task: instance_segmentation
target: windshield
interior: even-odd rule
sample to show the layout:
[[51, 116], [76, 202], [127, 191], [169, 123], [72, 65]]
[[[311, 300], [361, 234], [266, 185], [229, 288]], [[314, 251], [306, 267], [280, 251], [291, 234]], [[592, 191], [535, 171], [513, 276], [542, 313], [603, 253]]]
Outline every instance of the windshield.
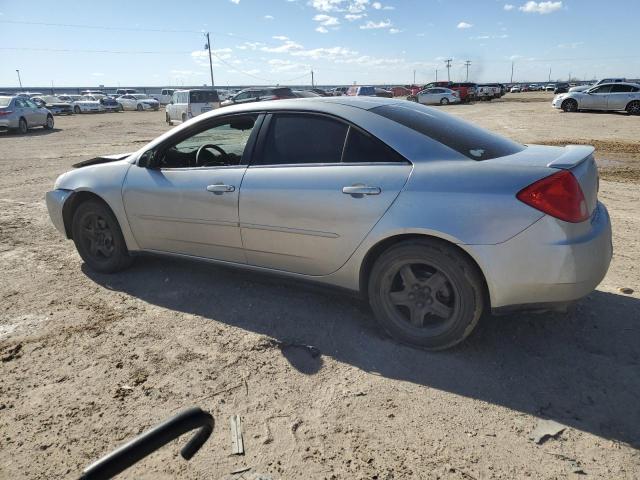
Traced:
[[470, 159], [477, 160], [486, 160], [514, 154], [523, 150], [525, 147], [515, 142], [487, 131], [443, 112], [418, 104], [406, 102], [410, 105], [402, 105], [396, 104], [377, 107], [370, 110], [372, 112], [397, 122], [447, 146]]
[[204, 90], [202, 91], [190, 91], [189, 95], [190, 97], [190, 103], [202, 103], [219, 102], [219, 97], [217, 91]]
[[9, 105], [11, 101], [12, 97], [0, 97], [0, 107], [5, 107]]
[[40, 98], [47, 103], [61, 103], [62, 101], [61, 99], [55, 96], [44, 96]]
[[145, 94], [131, 94], [131, 96], [137, 99], [149, 99], [149, 97]]

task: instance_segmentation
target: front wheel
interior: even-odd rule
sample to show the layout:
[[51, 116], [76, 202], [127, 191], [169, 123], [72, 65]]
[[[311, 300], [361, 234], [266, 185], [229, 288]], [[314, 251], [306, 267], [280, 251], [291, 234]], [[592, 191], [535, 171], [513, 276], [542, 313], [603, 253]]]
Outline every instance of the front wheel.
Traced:
[[20, 134], [24, 134], [28, 133], [28, 125], [25, 119], [24, 118], [20, 118], [19, 121], [18, 130]]
[[171, 126], [173, 125], [173, 121], [171, 119], [169, 114], [167, 112], [166, 114], [166, 123]]
[[448, 348], [464, 340], [476, 326], [483, 311], [483, 283], [477, 268], [469, 259], [456, 249], [440, 242], [429, 240], [403, 242], [392, 247], [381, 255], [374, 265], [369, 279], [368, 290], [370, 305], [380, 326], [391, 336], [402, 342], [433, 350]]
[[54, 121], [53, 116], [49, 115], [48, 114], [47, 118], [44, 128], [48, 130], [52, 130], [54, 127]]
[[632, 101], [627, 105], [626, 110], [630, 115], [640, 115], [640, 101]]
[[74, 213], [72, 225], [72, 234], [75, 245], [82, 259], [92, 270], [102, 273], [113, 273], [129, 267], [134, 260], [129, 254], [121, 231], [117, 219], [111, 211], [104, 203], [94, 200], [88, 200], [80, 205]]
[[76, 114], [80, 114], [81, 112], [81, 108], [79, 106], [75, 106], [74, 109], [74, 113]]
[[143, 111], [143, 106], [140, 104], [138, 104], [136, 108], [136, 110], [140, 112], [141, 111]]
[[448, 105], [450, 103], [448, 99], [447, 98], [443, 98], [440, 100], [440, 104], [443, 105]]
[[568, 99], [563, 102], [561, 107], [564, 112], [577, 112], [578, 110], [578, 103], [576, 100], [572, 99]]

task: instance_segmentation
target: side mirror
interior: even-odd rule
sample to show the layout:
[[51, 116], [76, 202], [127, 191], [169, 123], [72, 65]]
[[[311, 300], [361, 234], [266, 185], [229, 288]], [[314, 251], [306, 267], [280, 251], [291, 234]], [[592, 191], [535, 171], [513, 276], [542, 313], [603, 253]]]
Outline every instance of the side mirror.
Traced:
[[155, 161], [155, 151], [153, 150], [148, 150], [142, 154], [138, 160], [138, 166], [142, 168], [155, 168], [154, 159]]

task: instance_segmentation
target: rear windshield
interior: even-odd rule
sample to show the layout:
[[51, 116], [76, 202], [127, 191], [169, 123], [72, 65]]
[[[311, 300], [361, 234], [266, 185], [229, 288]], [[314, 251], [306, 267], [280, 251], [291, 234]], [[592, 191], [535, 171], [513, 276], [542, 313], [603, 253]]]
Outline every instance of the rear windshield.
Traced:
[[219, 102], [219, 97], [217, 91], [209, 90], [203, 91], [192, 91], [189, 93], [190, 97], [190, 103], [202, 103]]
[[11, 101], [12, 97], [0, 97], [0, 107], [5, 107], [9, 105]]
[[392, 120], [416, 131], [458, 152], [468, 158], [475, 160], [486, 160], [514, 154], [523, 150], [524, 146], [475, 126], [443, 112], [418, 104], [406, 102], [410, 105], [387, 105], [373, 108], [370, 111]]

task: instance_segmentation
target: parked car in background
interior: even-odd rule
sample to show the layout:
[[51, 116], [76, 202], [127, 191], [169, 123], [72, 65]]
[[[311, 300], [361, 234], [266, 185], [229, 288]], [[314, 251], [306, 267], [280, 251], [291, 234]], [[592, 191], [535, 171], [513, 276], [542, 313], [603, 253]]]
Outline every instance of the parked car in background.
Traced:
[[374, 86], [357, 86], [355, 85], [348, 88], [346, 95], [349, 96], [376, 96], [376, 92]]
[[346, 95], [347, 90], [348, 92], [349, 87], [337, 87], [332, 90], [333, 97], [334, 96], [341, 96]]
[[411, 94], [411, 90], [409, 88], [402, 86], [395, 86], [391, 88], [394, 97], [405, 97]]
[[621, 83], [609, 83], [597, 85], [586, 91], [569, 91], [568, 93], [557, 95], [551, 103], [554, 108], [561, 109], [566, 112], [575, 112], [583, 110], [625, 111], [632, 115], [640, 115], [640, 85], [631, 83]]
[[136, 94], [137, 92], [137, 90], [136, 89], [128, 88], [120, 88], [116, 90], [115, 95], [118, 96], [126, 95], [131, 94]]
[[57, 115], [62, 115], [64, 114], [69, 115], [73, 114], [73, 107], [70, 102], [66, 102], [55, 96], [49, 95], [45, 95], [38, 97], [33, 97], [32, 100], [40, 107], [48, 109], [52, 114]]
[[482, 101], [490, 101], [497, 98], [500, 98], [501, 94], [501, 89], [499, 86], [495, 86], [495, 84], [481, 84], [477, 86], [476, 94], [478, 99]]
[[100, 113], [106, 111], [105, 107], [104, 107], [99, 100], [92, 96], [81, 96], [77, 100], [72, 101], [73, 110], [75, 114], [88, 113]]
[[550, 83], [546, 85], [544, 89], [545, 91], [549, 91], [553, 92], [555, 90], [556, 86], [556, 84]]
[[602, 84], [617, 83], [626, 82], [626, 78], [605, 78], [607, 79], [602, 79], [594, 83], [590, 84], [579, 85], [573, 86], [569, 88], [569, 92], [574, 92], [585, 91]]
[[461, 103], [459, 93], [451, 89], [438, 87], [424, 89], [414, 96], [417, 102], [424, 105], [447, 105], [453, 103]]
[[44, 95], [42, 92], [30, 92], [26, 91], [24, 92], [19, 92], [14, 95], [27, 98], [38, 97]]
[[315, 93], [320, 96], [326, 97], [327, 96], [331, 96], [333, 95], [324, 90], [319, 88], [311, 88], [307, 90]]
[[158, 101], [145, 94], [127, 94], [116, 98], [116, 100], [120, 105], [122, 110], [144, 111], [145, 110], [159, 110], [160, 104]]
[[99, 93], [95, 93], [91, 95], [87, 95], [84, 97], [92, 98], [97, 101], [101, 103], [104, 108], [106, 112], [114, 112], [121, 111], [121, 107], [115, 98]]
[[477, 84], [470, 82], [461, 82], [439, 81], [437, 82], [433, 82], [426, 84], [422, 90], [432, 88], [446, 88], [458, 92], [460, 102], [467, 103], [477, 99]]
[[520, 86], [516, 85], [515, 85], [511, 87], [510, 92], [511, 93], [520, 93], [522, 91]]
[[257, 87], [255, 88], [249, 88], [242, 90], [226, 100], [222, 102], [221, 106], [225, 106], [237, 104], [248, 103], [259, 101], [273, 100], [277, 100], [291, 98], [296, 98], [290, 87]]
[[99, 95], [106, 96], [106, 94], [101, 90], [87, 90], [79, 92], [82, 95]]
[[70, 94], [60, 94], [62, 95], [57, 95], [57, 99], [58, 98], [64, 102], [71, 103], [78, 100], [82, 97], [82, 95]]
[[393, 93], [389, 90], [388, 90], [381, 88], [376, 87], [374, 90], [375, 90], [375, 96], [386, 98], [393, 98]]
[[292, 90], [293, 93], [296, 98], [316, 98], [321, 97], [321, 95], [309, 90]]
[[569, 83], [556, 83], [553, 91], [555, 95], [556, 94], [567, 93], [569, 89], [570, 88]]
[[0, 98], [0, 131], [17, 130], [19, 133], [26, 134], [30, 128], [40, 126], [50, 130], [54, 128], [54, 121], [52, 112], [45, 108], [39, 106], [32, 100], [28, 98], [19, 96], [6, 96]]
[[160, 105], [165, 105], [169, 104], [176, 89], [168, 88], [162, 88], [160, 94], [156, 94], [152, 95], [152, 97], [159, 101]]
[[184, 122], [203, 113], [219, 108], [221, 105], [218, 92], [212, 89], [194, 89], [190, 90], [175, 90], [169, 103], [165, 108], [166, 123], [172, 125], [174, 121]]
[[[254, 269], [350, 289], [366, 297], [381, 328], [397, 340], [429, 349], [444, 349], [463, 341], [475, 328], [484, 312], [524, 309], [558, 309], [591, 293], [607, 272], [612, 255], [611, 226], [606, 207], [598, 201], [598, 172], [591, 146], [524, 146], [436, 109], [401, 100], [350, 97], [339, 100], [319, 98], [250, 103], [211, 111], [166, 133], [131, 154], [106, 156], [85, 162], [56, 179], [54, 189], [46, 193], [47, 208], [53, 225], [66, 238], [72, 239], [88, 270], [111, 274], [130, 267], [137, 253], [151, 252]], [[235, 298], [220, 299], [221, 308], [234, 308]], [[148, 275], [161, 274], [160, 269], [148, 268]]]

